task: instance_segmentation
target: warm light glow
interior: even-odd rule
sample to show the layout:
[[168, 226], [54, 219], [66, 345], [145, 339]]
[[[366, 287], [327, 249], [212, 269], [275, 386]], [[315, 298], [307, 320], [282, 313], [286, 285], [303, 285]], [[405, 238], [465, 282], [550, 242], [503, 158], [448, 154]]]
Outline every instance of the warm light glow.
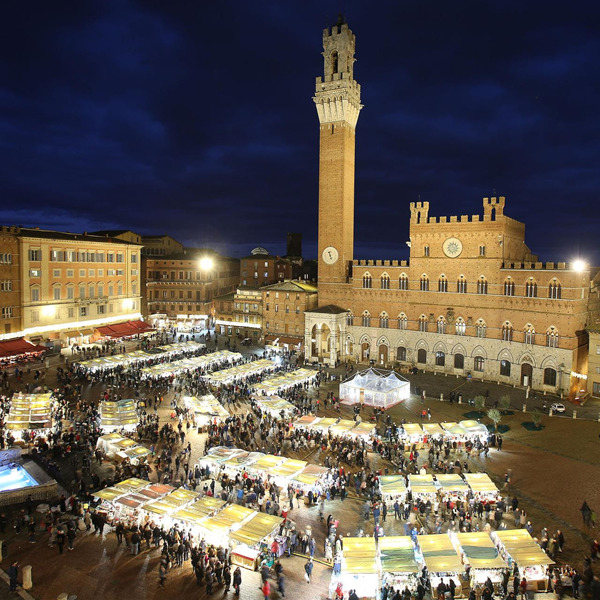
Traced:
[[577, 259], [572, 263], [572, 267], [575, 271], [580, 273], [584, 271], [586, 268], [586, 264], [583, 260], [579, 259]]
[[53, 316], [55, 313], [55, 307], [52, 305], [47, 305], [41, 308], [42, 315], [47, 317], [49, 316]]
[[199, 265], [202, 270], [208, 271], [212, 269], [214, 265], [214, 264], [213, 260], [209, 257], [204, 257], [199, 260]]

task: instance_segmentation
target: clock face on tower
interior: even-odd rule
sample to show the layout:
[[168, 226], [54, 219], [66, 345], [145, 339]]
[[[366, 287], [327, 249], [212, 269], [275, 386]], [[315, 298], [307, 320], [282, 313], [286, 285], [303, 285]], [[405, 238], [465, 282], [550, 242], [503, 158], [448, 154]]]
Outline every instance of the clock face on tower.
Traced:
[[463, 249], [462, 242], [458, 238], [452, 237], [445, 240], [443, 244], [443, 250], [446, 256], [452, 258], [458, 257], [461, 253]]
[[339, 255], [338, 250], [332, 246], [328, 246], [323, 250], [322, 257], [324, 262], [329, 265], [332, 265], [338, 261]]

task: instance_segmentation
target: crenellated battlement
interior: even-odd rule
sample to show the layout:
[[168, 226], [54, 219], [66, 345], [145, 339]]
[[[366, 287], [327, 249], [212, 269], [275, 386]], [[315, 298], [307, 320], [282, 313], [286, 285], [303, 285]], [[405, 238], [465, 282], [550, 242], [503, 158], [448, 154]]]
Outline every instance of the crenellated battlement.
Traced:
[[410, 202], [411, 220], [411, 224], [424, 224], [428, 222], [429, 202], [426, 201], [422, 202]]
[[556, 262], [505, 262], [502, 266], [502, 270], [538, 270], [542, 271], [557, 270], [570, 270], [572, 267], [563, 262], [554, 263]]

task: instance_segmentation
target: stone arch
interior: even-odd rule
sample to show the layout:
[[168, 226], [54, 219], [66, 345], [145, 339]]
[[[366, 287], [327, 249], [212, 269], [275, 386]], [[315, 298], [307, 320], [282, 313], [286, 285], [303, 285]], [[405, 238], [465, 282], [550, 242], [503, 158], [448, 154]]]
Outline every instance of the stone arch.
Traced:
[[487, 359], [487, 353], [483, 346], [479, 345], [475, 347], [471, 353], [471, 357], [480, 356], [484, 358], [485, 359]]
[[527, 352], [523, 352], [516, 360], [517, 364], [530, 363], [533, 367], [537, 366], [535, 361], [531, 353]]
[[371, 337], [365, 334], [361, 336], [360, 340], [360, 344], [367, 343], [371, 344]]
[[425, 340], [421, 339], [416, 343], [415, 348], [417, 350], [422, 349], [429, 350], [429, 346], [427, 342]]
[[460, 343], [456, 343], [451, 350], [452, 355], [453, 354], [461, 354], [466, 355], [466, 351], [465, 347], [461, 344]]
[[446, 344], [440, 341], [438, 341], [434, 346], [433, 351], [436, 352], [440, 351], [445, 353], [446, 354], [447, 353], [447, 349]]
[[512, 354], [508, 349], [503, 349], [499, 352], [497, 361], [505, 360], [508, 361], [512, 363], [514, 362]]
[[548, 357], [544, 358], [539, 367], [543, 369], [548, 368], [552, 368], [558, 371], [559, 367], [555, 358], [551, 356], [546, 356]]

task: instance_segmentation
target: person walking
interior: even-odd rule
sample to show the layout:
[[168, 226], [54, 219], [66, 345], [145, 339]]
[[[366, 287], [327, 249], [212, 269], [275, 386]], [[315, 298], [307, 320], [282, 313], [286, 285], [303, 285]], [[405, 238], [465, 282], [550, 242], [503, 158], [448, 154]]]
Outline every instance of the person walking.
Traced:
[[264, 597], [264, 600], [269, 600], [271, 589], [270, 583], [267, 579], [263, 584], [261, 590]]
[[66, 537], [64, 531], [60, 526], [57, 531], [56, 537], [56, 541], [59, 551], [60, 554], [63, 554], [63, 548]]
[[240, 587], [242, 582], [241, 569], [238, 565], [235, 570], [233, 576], [233, 585], [235, 592], [236, 596], [240, 594]]
[[10, 583], [10, 591], [16, 591], [17, 585], [18, 569], [19, 565], [18, 561], [13, 561], [9, 567], [8, 572]]
[[312, 558], [309, 557], [307, 561], [304, 566], [305, 573], [305, 577], [306, 581], [310, 584], [313, 567], [314, 566]]
[[76, 532], [72, 526], [68, 527], [66, 536], [68, 541], [69, 551], [73, 551], [74, 549], [74, 540], [76, 536]]
[[167, 557], [163, 554], [160, 559], [159, 568], [158, 575], [159, 573], [159, 585], [163, 588], [166, 578], [168, 565], [167, 564]]

